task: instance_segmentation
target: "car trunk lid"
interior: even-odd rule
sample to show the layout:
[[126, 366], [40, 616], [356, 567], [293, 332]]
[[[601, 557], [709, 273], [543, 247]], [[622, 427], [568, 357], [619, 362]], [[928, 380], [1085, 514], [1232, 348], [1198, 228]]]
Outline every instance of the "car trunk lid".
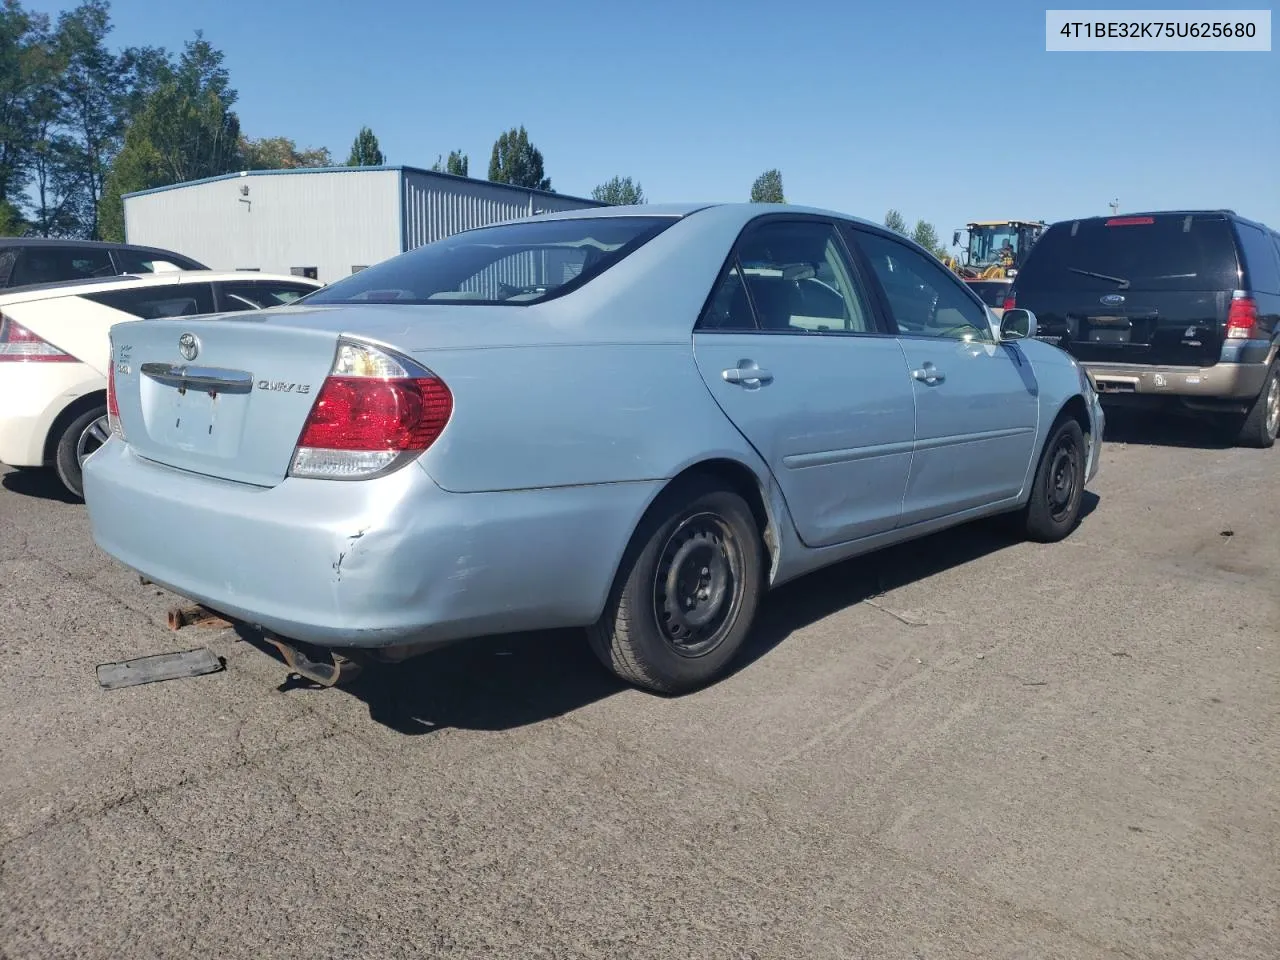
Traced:
[[338, 338], [336, 331], [238, 321], [234, 318], [210, 317], [180, 321], [148, 321], [117, 324], [112, 331], [115, 393], [125, 440], [143, 458], [183, 470], [261, 486], [272, 486], [285, 479], [295, 447], [316, 396], [332, 365]]

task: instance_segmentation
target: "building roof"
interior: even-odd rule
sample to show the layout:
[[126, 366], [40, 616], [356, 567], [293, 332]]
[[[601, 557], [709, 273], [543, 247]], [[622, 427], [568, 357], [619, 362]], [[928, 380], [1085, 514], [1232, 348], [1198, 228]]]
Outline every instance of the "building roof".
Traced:
[[175, 190], [197, 185], [252, 176], [297, 175], [328, 173], [357, 173], [394, 171], [469, 183], [474, 183], [581, 203], [593, 206], [609, 206], [599, 201], [565, 194], [468, 177], [406, 165], [307, 167], [265, 170], [247, 170], [147, 189], [124, 194], [123, 199]]

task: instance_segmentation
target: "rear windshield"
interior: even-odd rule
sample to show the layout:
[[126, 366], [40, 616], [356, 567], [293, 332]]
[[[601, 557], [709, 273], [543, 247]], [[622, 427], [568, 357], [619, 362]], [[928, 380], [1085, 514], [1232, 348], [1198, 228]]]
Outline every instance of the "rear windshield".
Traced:
[[303, 300], [306, 304], [387, 302], [417, 303], [529, 304], [555, 297], [587, 283], [675, 222], [672, 217], [604, 216], [578, 219], [531, 221], [481, 228], [436, 241], [370, 267], [314, 293]]
[[1176, 215], [1102, 218], [1054, 224], [1034, 246], [1016, 281], [1020, 292], [1036, 289], [1088, 292], [1109, 292], [1125, 289], [1153, 291], [1200, 291], [1237, 288], [1239, 281], [1237, 259], [1229, 222], [1223, 218]]
[[1001, 307], [1012, 284], [999, 282], [981, 282], [971, 282], [967, 284], [988, 307]]

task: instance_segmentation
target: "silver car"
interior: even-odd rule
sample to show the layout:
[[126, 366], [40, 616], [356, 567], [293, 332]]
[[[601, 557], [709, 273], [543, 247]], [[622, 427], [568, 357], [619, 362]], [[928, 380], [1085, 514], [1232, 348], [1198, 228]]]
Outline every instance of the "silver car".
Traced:
[[784, 205], [600, 207], [462, 232], [376, 265], [289, 305], [260, 313], [117, 324], [113, 329], [109, 411], [113, 437], [85, 463], [85, 490], [94, 536], [101, 548], [142, 575], [230, 620], [257, 627], [312, 676], [331, 678], [342, 657], [394, 660], [479, 634], [583, 626], [600, 660], [628, 681], [662, 692], [688, 691], [723, 673], [748, 634], [765, 589], [840, 560], [982, 517], [1008, 512], [1035, 541], [1059, 541], [1077, 525], [1085, 485], [1097, 471], [1104, 421], [1088, 379], [1068, 354], [1035, 338], [1035, 316], [1013, 309], [998, 322], [966, 285], [923, 249], [877, 225], [829, 212]]

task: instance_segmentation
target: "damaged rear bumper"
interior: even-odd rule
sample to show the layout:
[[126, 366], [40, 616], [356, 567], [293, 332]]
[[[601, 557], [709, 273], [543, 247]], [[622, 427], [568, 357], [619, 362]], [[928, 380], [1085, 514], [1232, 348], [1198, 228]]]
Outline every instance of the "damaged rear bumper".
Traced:
[[352, 482], [288, 479], [269, 489], [183, 472], [142, 459], [114, 438], [85, 463], [86, 500], [94, 539], [104, 551], [155, 583], [229, 618], [289, 639], [329, 648], [426, 648], [471, 636], [587, 624], [598, 618], [624, 546], [661, 481], [457, 495], [441, 490], [417, 464], [373, 480]]

